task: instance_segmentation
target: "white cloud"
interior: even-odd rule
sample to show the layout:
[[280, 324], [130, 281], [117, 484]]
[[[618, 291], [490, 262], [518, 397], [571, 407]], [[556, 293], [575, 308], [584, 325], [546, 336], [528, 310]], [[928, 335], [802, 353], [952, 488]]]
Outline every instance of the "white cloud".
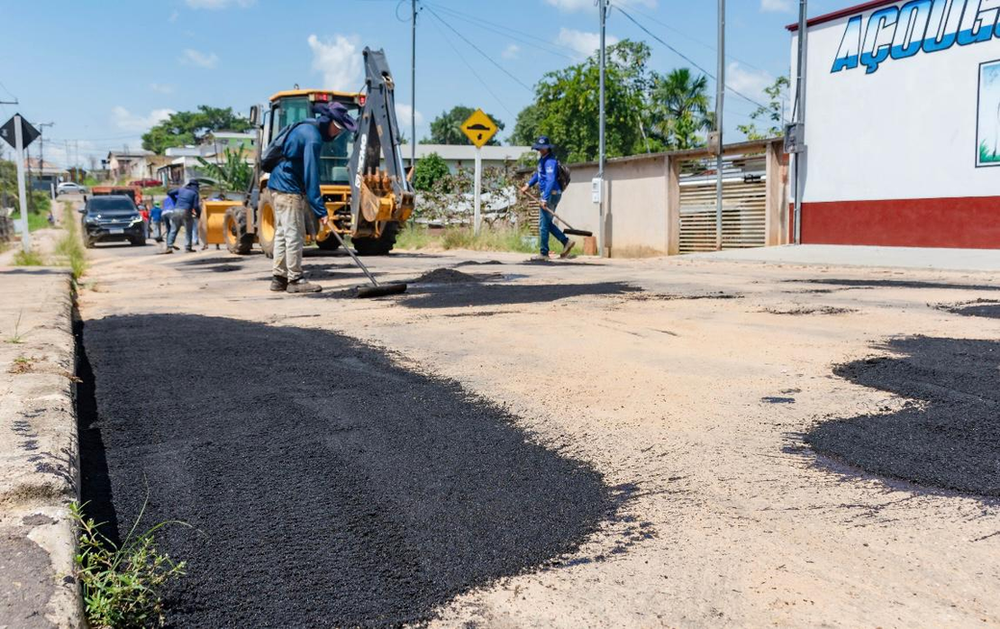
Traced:
[[134, 114], [124, 107], [120, 106], [115, 106], [112, 110], [112, 120], [114, 125], [119, 129], [130, 132], [144, 132], [153, 126], [167, 119], [171, 114], [176, 113], [173, 109], [158, 109], [151, 111], [148, 115], [144, 116], [138, 114]]
[[154, 82], [149, 85], [150, 90], [158, 93], [165, 94], [172, 94], [174, 91], [174, 87], [170, 85], [157, 83]]
[[502, 57], [505, 59], [514, 59], [518, 58], [520, 53], [521, 49], [518, 45], [512, 43], [508, 45], [502, 53]]
[[181, 62], [189, 65], [193, 65], [210, 69], [217, 66], [219, 59], [215, 53], [205, 53], [192, 49], [185, 49], [182, 54]]
[[759, 102], [764, 102], [767, 97], [763, 89], [770, 86], [775, 82], [775, 77], [765, 71], [745, 69], [739, 62], [730, 62], [727, 67], [726, 74], [726, 86], [742, 94]]
[[333, 40], [324, 41], [319, 39], [316, 35], [310, 35], [307, 40], [313, 54], [312, 69], [323, 74], [324, 80], [323, 88], [347, 91], [357, 90], [361, 85], [362, 79], [362, 56], [358, 49], [358, 38], [336, 35]]
[[761, 0], [761, 11], [766, 12], [791, 12], [793, 8], [792, 0]]
[[[568, 47], [574, 50], [577, 56], [581, 59], [587, 58], [600, 48], [600, 37], [599, 33], [593, 32], [585, 32], [572, 29], [561, 28], [558, 36], [556, 40], [557, 44]], [[620, 41], [617, 37], [610, 35], [606, 35], [606, 45], [610, 46]]]
[[[408, 131], [410, 122], [412, 108], [409, 104], [396, 103], [395, 109], [396, 109], [397, 120], [401, 128]], [[424, 125], [424, 117], [421, 112], [417, 109], [415, 117], [417, 125]]]
[[255, 0], [185, 0], [188, 7], [196, 9], [202, 9], [217, 10], [226, 8], [230, 6], [237, 6], [241, 8], [245, 8], [255, 4]]
[[[597, 6], [594, 0], [545, 0], [547, 4], [554, 6], [566, 12], [585, 10], [596, 10]], [[658, 3], [657, 0], [616, 0], [614, 5], [623, 7], [636, 6], [641, 6], [646, 8], [655, 9]]]

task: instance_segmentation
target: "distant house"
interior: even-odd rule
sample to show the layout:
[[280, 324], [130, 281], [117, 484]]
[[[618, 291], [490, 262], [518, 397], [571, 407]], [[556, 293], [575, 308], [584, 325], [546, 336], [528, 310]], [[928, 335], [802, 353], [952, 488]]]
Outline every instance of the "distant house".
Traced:
[[254, 146], [256, 141], [256, 134], [239, 132], [218, 131], [209, 133], [201, 143], [202, 146], [211, 147], [213, 153], [221, 154], [225, 152], [225, 149], [250, 151]]
[[[416, 144], [415, 151], [417, 161], [431, 154], [437, 154], [446, 162], [452, 173], [456, 172], [460, 168], [470, 170], [474, 168], [475, 162], [475, 147], [471, 145]], [[513, 166], [525, 153], [534, 155], [530, 146], [483, 146], [482, 151], [482, 159], [484, 168], [493, 167]], [[400, 148], [404, 164], [408, 170], [410, 166], [411, 147], [403, 144]]]
[[112, 151], [108, 153], [107, 166], [112, 179], [129, 179], [133, 180], [147, 178], [152, 175], [150, 168], [149, 159], [154, 153], [143, 150], [128, 150], [120, 152]]
[[56, 185], [66, 177], [67, 171], [47, 161], [41, 161], [35, 158], [27, 158], [25, 161], [25, 167], [30, 178], [31, 189], [49, 192], [55, 184]]
[[197, 146], [172, 147], [165, 150], [165, 157], [167, 161], [158, 167], [154, 176], [168, 186], [178, 186], [192, 179], [213, 179], [206, 175], [201, 159], [210, 162], [223, 162], [226, 150], [242, 152], [244, 160], [249, 164], [253, 164], [255, 156], [253, 148], [256, 139], [255, 134], [230, 132], [212, 132]]

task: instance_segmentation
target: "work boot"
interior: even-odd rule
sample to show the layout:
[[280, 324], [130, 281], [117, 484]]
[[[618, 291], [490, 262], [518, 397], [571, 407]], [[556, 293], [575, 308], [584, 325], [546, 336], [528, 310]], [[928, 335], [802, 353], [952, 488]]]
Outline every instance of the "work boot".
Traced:
[[546, 255], [538, 254], [531, 257], [528, 261], [535, 262], [550, 262], [549, 257]]
[[270, 291], [275, 292], [285, 292], [288, 286], [288, 282], [287, 278], [279, 276], [274, 276], [270, 285]]
[[188, 253], [196, 251], [193, 248], [189, 247], [185, 247], [185, 253], [186, 251]]
[[567, 258], [575, 245], [575, 241], [570, 239], [564, 246], [562, 251], [559, 257], [563, 259]]
[[174, 245], [172, 245], [171, 247], [173, 251], [178, 251], [181, 249], [178, 246]]
[[304, 279], [300, 279], [288, 282], [286, 292], [296, 294], [303, 293], [314, 293], [322, 291], [322, 287], [319, 285], [310, 283]]
[[161, 254], [172, 254], [175, 252], [170, 248], [169, 247], [159, 252]]

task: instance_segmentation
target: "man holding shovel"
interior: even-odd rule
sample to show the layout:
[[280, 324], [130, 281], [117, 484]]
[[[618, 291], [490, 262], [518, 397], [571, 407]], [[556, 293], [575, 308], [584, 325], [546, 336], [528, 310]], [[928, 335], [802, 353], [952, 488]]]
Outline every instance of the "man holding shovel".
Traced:
[[550, 233], [564, 246], [559, 258], [566, 258], [574, 247], [575, 242], [569, 239], [553, 221], [553, 216], [561, 200], [562, 190], [558, 182], [559, 162], [552, 153], [553, 146], [547, 136], [541, 136], [531, 149], [539, 151], [539, 159], [536, 171], [528, 183], [521, 188], [521, 193], [527, 193], [530, 188], [537, 184], [540, 191], [539, 232], [540, 254], [531, 259], [548, 261], [549, 257], [549, 237]]

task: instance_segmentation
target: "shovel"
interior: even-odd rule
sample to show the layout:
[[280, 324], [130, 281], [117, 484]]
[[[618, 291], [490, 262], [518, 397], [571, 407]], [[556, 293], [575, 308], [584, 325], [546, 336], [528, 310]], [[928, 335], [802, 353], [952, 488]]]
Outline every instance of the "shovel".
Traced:
[[585, 237], [592, 237], [594, 232], [583, 230], [574, 229], [570, 224], [550, 210], [544, 204], [540, 199], [529, 192], [524, 192], [525, 195], [539, 203], [540, 210], [547, 212], [556, 220], [565, 226], [564, 233], [568, 235], [573, 235]]
[[357, 298], [369, 298], [394, 295], [404, 293], [407, 289], [407, 283], [380, 284], [366, 266], [362, 263], [358, 257], [346, 244], [343, 239], [334, 229], [330, 228], [330, 235], [334, 236], [352, 258], [354, 262], [365, 274], [373, 286], [362, 286], [358, 287]]

